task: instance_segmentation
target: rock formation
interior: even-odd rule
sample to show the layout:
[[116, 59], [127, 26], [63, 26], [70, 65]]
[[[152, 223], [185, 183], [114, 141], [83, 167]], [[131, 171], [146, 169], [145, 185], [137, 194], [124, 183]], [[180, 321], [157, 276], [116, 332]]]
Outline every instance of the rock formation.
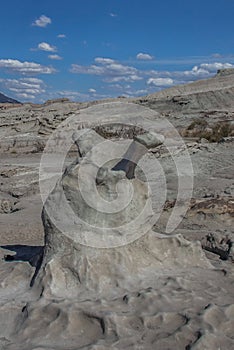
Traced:
[[[118, 99], [118, 103], [106, 104], [99, 101], [89, 103], [73, 103], [66, 100], [52, 100], [42, 105], [28, 104], [21, 105], [9, 104], [0, 105], [0, 225], [0, 350], [93, 350], [212, 349], [230, 349], [234, 347], [233, 331], [234, 309], [233, 284], [233, 209], [234, 197], [233, 170], [234, 158], [232, 134], [222, 138], [201, 139], [200, 120], [205, 121], [205, 131], [216, 130], [216, 125], [233, 124], [234, 108], [234, 75], [232, 71], [223, 71], [211, 79], [173, 88], [134, 100], [134, 106], [126, 99]], [[175, 162], [181, 161], [181, 182], [187, 184], [183, 175], [187, 168], [183, 156], [187, 151], [193, 164], [194, 186], [187, 213], [181, 214], [181, 221], [173, 233], [165, 233], [165, 228], [177, 204], [179, 177]], [[53, 184], [46, 193], [40, 192], [39, 169], [45, 152], [41, 154], [52, 133], [58, 136], [52, 146], [60, 152], [58, 159], [52, 151], [44, 165]], [[168, 119], [184, 136], [184, 143], [171, 143], [170, 148], [166, 147], [171, 133], [152, 126], [158, 118], [161, 122]], [[73, 118], [76, 124], [70, 127], [68, 147], [59, 172], [56, 166], [66, 145], [61, 133], [55, 133], [64, 122]], [[161, 213], [158, 221], [152, 226], [152, 212]], [[151, 181], [146, 181], [148, 175], [157, 175], [154, 188]], [[144, 116], [150, 131], [147, 135], [141, 121]], [[152, 110], [143, 108], [138, 104], [149, 106]], [[161, 165], [153, 169], [154, 162]], [[41, 217], [43, 203], [43, 224]], [[140, 221], [133, 220], [140, 215]]]
[[[97, 147], [107, 141], [91, 130], [82, 130], [73, 136], [79, 152], [78, 161], [68, 168], [46, 201], [42, 215], [45, 231], [45, 253], [43, 267], [38, 280], [43, 286], [44, 294], [48, 296], [84, 299], [88, 295], [92, 298], [112, 298], [125, 292], [147, 284], [153, 278], [156, 270], [169, 270], [174, 266], [180, 268], [186, 266], [210, 266], [203, 253], [199, 244], [186, 241], [181, 235], [159, 237], [156, 233], [151, 230], [151, 219], [153, 215], [151, 203], [151, 197], [146, 183], [139, 179], [134, 172], [135, 164], [146, 150], [145, 146], [158, 146], [163, 142], [158, 139], [156, 134], [151, 133], [138, 136], [129, 144], [127, 151], [123, 152], [123, 159], [118, 161], [114, 158], [113, 162], [100, 167], [103, 151]], [[105, 150], [111, 152], [111, 147], [107, 143]]]

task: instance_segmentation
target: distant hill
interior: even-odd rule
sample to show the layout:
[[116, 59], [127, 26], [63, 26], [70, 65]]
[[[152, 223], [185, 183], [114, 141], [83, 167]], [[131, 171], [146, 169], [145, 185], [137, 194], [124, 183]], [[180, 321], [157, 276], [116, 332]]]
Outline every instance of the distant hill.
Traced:
[[0, 94], [0, 103], [21, 103], [18, 101], [8, 97], [1, 93]]
[[214, 77], [208, 79], [198, 80], [188, 84], [180, 85], [176, 85], [170, 88], [162, 90], [150, 95], [137, 98], [133, 101], [141, 104], [156, 110], [161, 113], [171, 112], [184, 113], [193, 113], [201, 111], [214, 110], [220, 110], [233, 111], [234, 107], [234, 69], [223, 69], [218, 71]]

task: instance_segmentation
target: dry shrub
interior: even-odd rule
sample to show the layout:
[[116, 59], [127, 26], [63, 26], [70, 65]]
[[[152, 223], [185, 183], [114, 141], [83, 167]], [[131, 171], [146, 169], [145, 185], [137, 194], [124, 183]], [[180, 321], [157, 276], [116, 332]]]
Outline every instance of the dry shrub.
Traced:
[[202, 130], [206, 128], [208, 125], [207, 121], [203, 119], [199, 118], [198, 118], [193, 121], [192, 122], [188, 127], [187, 130], [202, 129]]
[[210, 142], [219, 142], [225, 137], [231, 136], [233, 130], [233, 126], [228, 122], [218, 122], [212, 126], [212, 132], [206, 132], [205, 130], [203, 134], [202, 132], [201, 138], [205, 138]]
[[210, 142], [220, 142], [224, 137], [233, 136], [234, 134], [234, 126], [229, 122], [223, 122], [221, 121], [217, 122], [211, 126], [210, 127], [207, 121], [203, 119], [198, 118], [193, 121], [192, 122], [183, 133], [183, 136], [197, 137], [201, 139], [201, 138], [205, 138], [206, 139]]
[[133, 137], [144, 133], [144, 130], [140, 127], [138, 126], [126, 125], [119, 123], [115, 123], [117, 124], [107, 124], [99, 126], [94, 127], [94, 130], [101, 136], [107, 139], [116, 138], [128, 138], [132, 139]]

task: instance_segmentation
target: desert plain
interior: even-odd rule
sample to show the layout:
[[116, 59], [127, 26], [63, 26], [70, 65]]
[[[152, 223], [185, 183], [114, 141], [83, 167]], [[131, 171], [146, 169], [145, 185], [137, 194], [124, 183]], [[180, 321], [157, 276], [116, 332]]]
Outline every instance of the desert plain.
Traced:
[[[233, 248], [234, 228], [234, 69], [220, 70], [215, 77], [190, 84], [176, 86], [145, 97], [133, 99], [120, 98], [111, 100], [78, 103], [64, 99], [48, 101], [41, 105], [4, 103], [0, 105], [0, 334], [0, 350], [102, 350], [106, 349], [171, 350], [228, 350], [234, 348], [234, 253]], [[110, 203], [116, 199], [116, 183], [121, 180], [119, 188], [124, 200], [131, 185], [135, 193], [128, 209], [122, 208], [120, 213], [95, 213], [90, 203], [84, 203], [76, 180], [80, 170], [92, 180], [91, 172], [104, 154], [110, 154], [104, 173], [98, 175], [97, 192]], [[147, 148], [133, 177], [126, 178], [124, 171], [113, 170], [126, 153], [132, 142], [136, 142], [146, 131], [158, 136], [160, 142]], [[146, 198], [152, 200], [154, 211], [161, 211], [156, 221], [148, 227], [149, 212], [126, 232], [115, 228], [128, 223], [139, 216]], [[62, 203], [65, 197], [73, 212], [93, 226], [86, 232], [84, 223], [72, 220]], [[122, 145], [122, 156], [117, 157], [112, 149], [93, 147], [106, 141]], [[106, 226], [114, 230], [107, 238], [101, 231]], [[87, 181], [86, 196], [94, 198]], [[43, 183], [48, 180], [49, 191], [43, 193]], [[78, 134], [77, 148], [73, 132]], [[150, 194], [146, 191], [147, 185], [152, 185]], [[173, 229], [167, 230], [168, 221]], [[151, 179], [144, 176], [144, 169]], [[61, 124], [66, 126], [60, 133]]]

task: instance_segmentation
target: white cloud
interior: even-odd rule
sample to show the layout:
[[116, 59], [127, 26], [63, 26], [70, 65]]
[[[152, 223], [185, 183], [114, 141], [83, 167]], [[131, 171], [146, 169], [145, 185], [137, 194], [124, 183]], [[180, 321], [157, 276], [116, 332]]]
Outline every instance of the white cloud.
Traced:
[[118, 15], [117, 14], [112, 12], [113, 13], [108, 14], [112, 17], [117, 17]]
[[200, 65], [200, 67], [210, 72], [214, 72], [220, 69], [223, 69], [234, 68], [234, 65], [229, 63], [222, 63], [217, 62], [213, 63], [204, 63]]
[[191, 70], [189, 70], [178, 72], [171, 73], [178, 78], [177, 79], [186, 81], [202, 79], [211, 77], [211, 73], [207, 70], [203, 68], [202, 69], [202, 65], [198, 66], [194, 66]]
[[189, 83], [201, 79], [205, 79], [210, 78], [220, 69], [234, 68], [234, 65], [230, 63], [213, 62], [211, 63], [202, 63], [199, 65], [195, 65], [191, 70], [177, 71], [153, 71], [155, 70], [148, 71], [144, 71], [144, 75], [151, 77], [147, 80], [147, 84], [150, 85], [160, 87], [167, 87], [172, 85]]
[[189, 81], [194, 81], [200, 79], [206, 79], [211, 77], [220, 69], [234, 68], [234, 65], [230, 63], [212, 62], [214, 63], [202, 63], [199, 65], [194, 66], [191, 70], [182, 71], [170, 72], [169, 71], [169, 76], [172, 78], [176, 79], [176, 83], [185, 83]]
[[86, 100], [90, 97], [89, 96], [88, 94], [81, 93], [77, 91], [69, 91], [63, 90], [65, 91], [60, 91], [56, 93], [61, 97], [65, 97], [68, 98], [72, 100]]
[[37, 78], [28, 77], [26, 78], [22, 78], [19, 80], [23, 81], [35, 84], [42, 84], [43, 82], [42, 80]]
[[111, 64], [115, 62], [113, 59], [107, 58], [97, 57], [96, 59], [95, 57], [95, 62], [101, 64], [105, 64], [103, 65], [107, 64]]
[[39, 95], [45, 92], [45, 86], [44, 82], [40, 79], [34, 78], [21, 78], [19, 79], [0, 79], [0, 82], [4, 88], [15, 94], [16, 98], [20, 99], [29, 100], [33, 100]]
[[142, 89], [136, 90], [130, 89], [132, 90], [125, 90], [127, 91], [123, 94], [130, 97], [139, 96], [145, 95], [148, 94], [149, 91], [146, 89]]
[[111, 97], [110, 95], [104, 94], [98, 94], [90, 92], [89, 93], [85, 93], [77, 91], [65, 90], [62, 90], [58, 91], [50, 93], [47, 94], [47, 99], [49, 98], [51, 99], [64, 97], [68, 98], [73, 101], [88, 101], [96, 99], [103, 99]]
[[48, 26], [47, 25], [52, 23], [51, 18], [48, 17], [44, 15], [42, 15], [32, 23], [33, 26], [44, 27]]
[[154, 57], [146, 53], [138, 53], [136, 57], [138, 60], [152, 60]]
[[62, 57], [56, 54], [51, 54], [53, 55], [48, 55], [49, 58], [53, 60], [62, 60]]
[[57, 37], [60, 38], [66, 38], [66, 35], [64, 34], [58, 34]]
[[147, 84], [149, 85], [153, 85], [159, 87], [165, 87], [173, 85], [174, 82], [173, 79], [169, 78], [150, 78], [147, 80]]
[[73, 101], [87, 101], [95, 99], [99, 99], [108, 97], [110, 96], [104, 95], [98, 95], [95, 93], [89, 91], [89, 93], [84, 93], [76, 91], [62, 90], [64, 91], [60, 91], [56, 92], [56, 97], [64, 97], [68, 98]]
[[73, 73], [80, 74], [98, 75], [103, 75], [105, 71], [104, 68], [96, 65], [86, 66], [76, 64], [72, 64], [70, 71]]
[[143, 78], [137, 75], [133, 75], [135, 74], [127, 76], [121, 76], [123, 75], [119, 76], [113, 77], [108, 77], [104, 80], [107, 82], [113, 83], [117, 83], [122, 81], [123, 82], [135, 82], [139, 80], [142, 80]]
[[10, 59], [0, 59], [0, 68], [7, 69], [11, 72], [13, 73], [28, 74], [51, 74], [55, 72], [55, 69], [51, 67], [43, 66], [40, 64], [32, 62], [28, 62], [26, 61], [22, 62], [18, 60]]
[[118, 96], [130, 97], [139, 96], [145, 95], [149, 93], [149, 92], [152, 88], [147, 86], [141, 89], [138, 89], [131, 85], [123, 83], [124, 84], [115, 83], [117, 84], [112, 84], [108, 86], [109, 90], [111, 89], [112, 92], [115, 97]]
[[96, 93], [96, 89], [91, 88], [90, 87], [89, 92], [93, 94]]
[[49, 52], [56, 52], [57, 50], [58, 49], [54, 46], [51, 46], [51, 45], [45, 42], [42, 42], [38, 44], [38, 49], [41, 50]]
[[134, 82], [143, 78], [139, 75], [139, 71], [136, 68], [122, 64], [112, 59], [108, 58], [96, 57], [95, 62], [96, 64], [88, 66], [84, 66], [75, 64], [72, 65], [71, 70], [72, 73], [83, 74], [95, 75], [102, 76], [105, 82], [116, 82], [123, 81]]
[[216, 58], [222, 58], [222, 55], [219, 53], [215, 53], [211, 55], [213, 56], [211, 57]]

